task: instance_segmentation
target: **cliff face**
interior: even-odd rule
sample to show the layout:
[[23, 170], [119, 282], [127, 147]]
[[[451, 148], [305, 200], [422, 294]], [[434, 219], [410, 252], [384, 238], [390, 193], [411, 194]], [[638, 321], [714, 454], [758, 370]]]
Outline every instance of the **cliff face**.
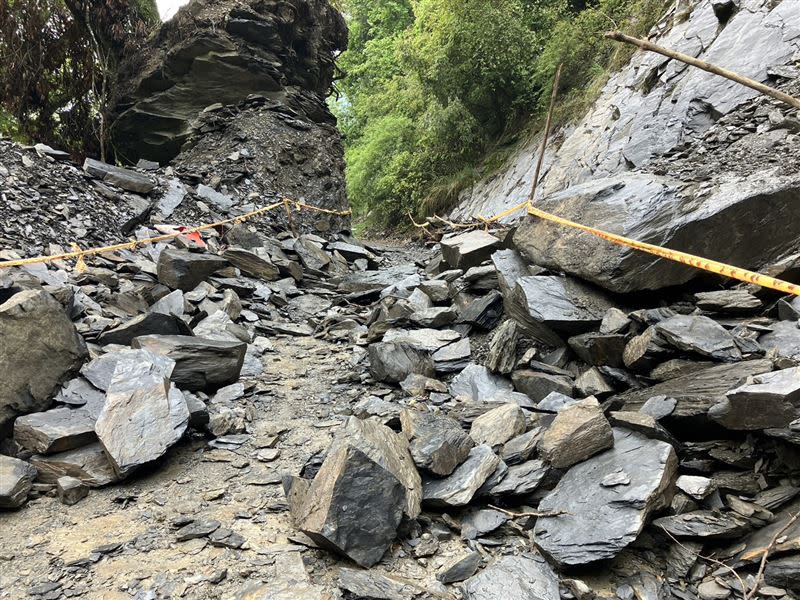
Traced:
[[241, 194], [286, 195], [330, 208], [345, 208], [343, 149], [335, 121], [324, 100], [335, 75], [334, 56], [347, 45], [347, 29], [342, 16], [324, 0], [247, 0], [239, 3], [228, 0], [192, 0], [153, 37], [143, 53], [124, 66], [112, 130], [117, 157], [132, 164], [141, 159], [179, 166], [194, 182], [226, 187], [236, 196], [236, 186], [243, 181], [249, 183]]
[[[748, 88], [656, 54], [637, 52], [628, 66], [610, 78], [597, 102], [579, 124], [561, 130], [548, 152], [536, 202], [542, 208], [589, 225], [746, 267], [780, 273], [798, 264], [798, 239], [789, 223], [800, 221], [800, 178], [798, 121], [789, 108]], [[797, 67], [800, 51], [800, 3], [790, 0], [746, 0], [726, 2], [677, 2], [650, 35], [650, 40], [797, 94], [800, 89]], [[617, 292], [653, 289], [684, 283], [697, 275], [696, 271], [624, 249], [573, 231], [525, 218], [514, 241], [533, 262], [580, 276]], [[539, 140], [538, 136], [520, 149], [503, 171], [465, 191], [452, 218], [464, 218], [474, 214], [490, 215], [523, 201], [529, 192]]]

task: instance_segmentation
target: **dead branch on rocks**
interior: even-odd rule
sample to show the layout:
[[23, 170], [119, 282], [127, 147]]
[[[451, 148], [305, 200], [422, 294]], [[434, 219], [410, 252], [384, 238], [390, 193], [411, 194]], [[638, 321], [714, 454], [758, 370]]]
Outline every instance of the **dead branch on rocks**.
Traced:
[[794, 97], [781, 91], [729, 70], [682, 53], [652, 43], [648, 41], [630, 36], [618, 31], [612, 31], [605, 34], [606, 38], [633, 45], [645, 50], [663, 55], [669, 58], [675, 59], [713, 74], [721, 76], [783, 102], [795, 108], [800, 109], [800, 99]]
[[781, 536], [797, 521], [800, 516], [800, 511], [789, 519], [786, 524], [775, 533], [770, 542], [764, 550], [762, 557], [753, 587], [750, 591], [745, 594], [744, 600], [752, 600], [757, 593], [763, 578], [769, 554], [775, 547]]
[[536, 518], [542, 517], [547, 518], [568, 515], [573, 514], [565, 511], [546, 512], [534, 511], [521, 512], [519, 513], [507, 510], [491, 504], [487, 507], [507, 515], [513, 518], [537, 517]]
[[[734, 568], [715, 558], [698, 554], [698, 558], [721, 567], [729, 571], [738, 581], [743, 590], [747, 589], [744, 581]], [[679, 546], [685, 550], [691, 551], [668, 531], [662, 527], [661, 530]]]

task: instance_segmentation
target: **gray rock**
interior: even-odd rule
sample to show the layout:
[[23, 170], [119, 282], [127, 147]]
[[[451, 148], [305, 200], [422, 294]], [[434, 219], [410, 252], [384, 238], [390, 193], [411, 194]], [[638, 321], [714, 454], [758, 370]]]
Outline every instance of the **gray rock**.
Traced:
[[580, 359], [591, 365], [618, 367], [623, 366], [623, 356], [627, 343], [627, 337], [622, 334], [607, 334], [590, 332], [569, 338], [568, 342], [570, 347]]
[[713, 480], [706, 477], [689, 475], [682, 475], [677, 478], [676, 487], [688, 495], [698, 500], [702, 500], [707, 496], [714, 491], [714, 485]]
[[370, 373], [377, 381], [399, 382], [404, 380], [411, 374], [418, 374], [433, 378], [435, 372], [433, 359], [430, 352], [411, 343], [399, 340], [379, 342], [372, 344], [368, 347], [368, 353]]
[[57, 489], [57, 493], [60, 501], [66, 505], [74, 505], [89, 494], [89, 488], [84, 482], [77, 478], [69, 476], [62, 476], [56, 481]]
[[149, 307], [148, 312], [157, 313], [179, 317], [183, 315], [185, 311], [185, 303], [183, 291], [178, 288], [158, 300]]
[[[674, 449], [668, 443], [648, 439], [637, 433], [625, 430], [615, 430], [613, 448], [572, 467], [540, 504], [538, 510], [546, 512], [564, 511], [569, 514], [548, 518], [538, 518], [535, 529], [535, 543], [561, 566], [580, 565], [614, 557], [624, 548], [634, 541], [645, 525], [650, 514], [668, 505], [671, 499], [678, 462]], [[630, 484], [610, 487], [600, 485], [605, 478], [623, 469], [630, 479]], [[629, 460], [635, 454], [636, 461]]]
[[96, 417], [84, 408], [74, 408], [62, 407], [39, 413], [34, 413], [16, 418], [14, 425], [14, 439], [21, 446], [30, 451], [43, 454], [48, 454], [60, 452], [89, 444], [97, 439], [94, 428]]
[[516, 350], [519, 337], [518, 327], [515, 321], [511, 320], [505, 320], [493, 333], [489, 345], [489, 349], [486, 361], [486, 366], [492, 371], [503, 374], [508, 374], [513, 370], [516, 362]]
[[672, 355], [674, 351], [660, 335], [655, 327], [651, 326], [646, 329], [643, 333], [631, 339], [626, 346], [623, 355], [623, 362], [626, 367], [635, 371], [645, 372], [651, 369], [659, 363], [664, 361]]
[[574, 382], [574, 391], [576, 395], [585, 397], [590, 396], [595, 396], [602, 399], [614, 393], [615, 389], [606, 379], [597, 367], [592, 367], [579, 375]]
[[488, 445], [480, 445], [472, 448], [466, 460], [448, 477], [441, 479], [428, 478], [423, 481], [423, 501], [433, 507], [453, 507], [464, 506], [470, 502], [475, 494], [500, 464], [500, 460]]
[[8, 456], [0, 454], [0, 508], [16, 508], [22, 506], [26, 501], [37, 473], [36, 469], [30, 464], [22, 460]]
[[247, 250], [239, 248], [228, 248], [222, 253], [222, 257], [248, 275], [268, 281], [274, 281], [280, 279], [280, 273], [279, 269], [272, 261], [269, 254], [265, 248], [254, 248], [251, 250]]
[[443, 258], [450, 267], [465, 270], [478, 265], [489, 258], [500, 245], [500, 240], [487, 232], [479, 230], [474, 230], [464, 233], [444, 238], [440, 243], [441, 250]]
[[542, 433], [542, 427], [535, 427], [529, 431], [511, 439], [504, 445], [500, 457], [508, 466], [522, 463], [532, 456], [537, 446]]
[[196, 193], [198, 197], [209, 202], [219, 210], [223, 212], [229, 211], [233, 205], [233, 200], [230, 196], [223, 194], [212, 188], [203, 184], [199, 184], [196, 189]]
[[613, 427], [620, 427], [641, 433], [647, 437], [664, 441], [673, 445], [675, 447], [679, 449], [680, 445], [675, 439], [665, 428], [661, 426], [655, 418], [643, 412], [619, 411], [611, 411], [608, 416], [609, 421]]
[[460, 372], [469, 365], [472, 359], [472, 351], [469, 337], [462, 339], [443, 347], [433, 352], [432, 356], [435, 371], [442, 373]]
[[542, 456], [556, 468], [567, 468], [611, 447], [615, 443], [611, 427], [596, 399], [587, 398], [559, 412], [553, 421], [544, 433], [539, 444], [539, 450]]
[[546, 396], [536, 405], [536, 409], [544, 412], [557, 413], [579, 402], [580, 400], [558, 392], [551, 392]]
[[[80, 370], [83, 375], [97, 390], [107, 391], [117, 365], [122, 360], [128, 361], [132, 360], [147, 361], [159, 364], [162, 371], [168, 374], [174, 369], [174, 361], [168, 358], [144, 350], [125, 349], [105, 353], [85, 364]], [[105, 397], [103, 393], [103, 403]]]
[[488, 495], [496, 496], [511, 495], [526, 495], [535, 491], [550, 472], [550, 467], [541, 460], [531, 460], [521, 464], [510, 466], [507, 472], [500, 482], [495, 485], [488, 490]]
[[446, 476], [451, 474], [459, 464], [465, 460], [474, 444], [473, 439], [463, 430], [458, 422], [451, 418], [403, 408], [400, 417], [403, 432], [409, 441], [409, 451], [417, 467], [427, 470], [438, 476]]
[[675, 409], [677, 402], [674, 398], [670, 398], [666, 396], [653, 396], [644, 403], [639, 410], [643, 413], [651, 416], [657, 420], [671, 415]]
[[211, 387], [218, 387], [232, 383], [238, 379], [244, 361], [247, 345], [240, 342], [220, 341], [190, 336], [173, 336], [150, 335], [135, 338], [132, 344], [134, 348], [147, 350], [153, 353], [173, 360], [175, 364], [172, 374], [172, 381], [181, 388], [192, 391], [201, 390]]
[[466, 510], [461, 520], [461, 539], [468, 540], [474, 540], [486, 534], [494, 531], [510, 520], [508, 515], [497, 510], [491, 509], [479, 509], [475, 508]]
[[317, 243], [305, 236], [301, 235], [295, 242], [293, 248], [305, 268], [320, 271], [329, 265], [331, 261], [330, 256]]
[[406, 503], [406, 491], [400, 481], [389, 471], [378, 464], [357, 448], [344, 444], [328, 455], [305, 495], [305, 500], [298, 512], [296, 523], [300, 530], [322, 546], [343, 554], [363, 567], [368, 567], [378, 562], [394, 540]]
[[800, 416], [800, 366], [753, 376], [742, 385], [728, 392], [725, 400], [711, 408], [708, 413], [710, 418], [729, 429], [740, 430], [757, 430], [769, 428], [784, 428]]
[[206, 537], [210, 535], [220, 527], [221, 523], [215, 520], [195, 520], [180, 528], [176, 533], [176, 541], [181, 542]]
[[544, 559], [537, 554], [526, 553], [518, 556], [505, 556], [496, 560], [480, 572], [464, 582], [462, 589], [466, 600], [492, 600], [496, 598], [506, 600], [560, 600], [558, 577]]
[[340, 568], [339, 573], [338, 584], [340, 588], [348, 592], [356, 598], [365, 598], [383, 600], [406, 600], [416, 595], [420, 590], [410, 583], [381, 573], [345, 568]]
[[800, 296], [796, 296], [791, 299], [780, 299], [777, 304], [779, 319], [787, 321], [796, 321], [800, 320]]
[[431, 307], [417, 310], [408, 317], [410, 321], [420, 327], [435, 328], [442, 328], [456, 321], [458, 314], [454, 309], [447, 307]]
[[79, 479], [91, 487], [100, 487], [114, 482], [119, 479], [100, 443], [93, 443], [83, 447], [51, 455], [35, 455], [31, 457], [31, 464], [38, 470], [38, 480], [47, 483], [56, 483], [61, 476], [71, 476]]
[[448, 301], [450, 297], [450, 289], [448, 284], [446, 281], [433, 279], [422, 281], [418, 289], [429, 297], [433, 303], [443, 303]]
[[800, 364], [800, 322], [790, 321], [781, 321], [771, 325], [772, 331], [760, 337], [758, 341], [761, 346], [767, 351], [774, 351], [780, 357], [788, 359]]
[[473, 325], [484, 330], [489, 330], [495, 327], [503, 315], [503, 299], [501, 294], [494, 290], [481, 297], [474, 299], [465, 307], [460, 312], [460, 322]]
[[141, 465], [154, 461], [164, 455], [168, 449], [180, 440], [188, 425], [189, 413], [184, 397], [179, 390], [170, 387], [169, 373], [164, 373], [160, 365], [147, 361], [121, 360], [117, 365], [107, 392], [106, 403], [95, 424], [97, 436], [118, 475], [124, 477]]
[[158, 200], [157, 209], [162, 216], [166, 218], [172, 215], [174, 211], [182, 202], [186, 195], [186, 188], [180, 180], [176, 179], [170, 179], [167, 183], [167, 189], [162, 197]]
[[706, 311], [724, 314], [748, 314], [756, 311], [764, 305], [761, 300], [746, 290], [740, 289], [731, 289], [708, 292], [703, 292], [695, 294], [695, 298], [698, 308]]
[[8, 430], [12, 419], [18, 415], [45, 410], [51, 405], [53, 394], [64, 381], [81, 366], [88, 354], [85, 344], [59, 302], [43, 290], [26, 290], [15, 294], [0, 306], [0, 365], [4, 380], [0, 393], [0, 435]]
[[604, 334], [614, 334], [627, 332], [632, 322], [625, 312], [617, 308], [610, 308], [603, 317], [599, 330], [599, 333]]
[[555, 392], [563, 395], [571, 395], [574, 387], [572, 381], [566, 377], [542, 372], [529, 369], [516, 370], [512, 374], [512, 380], [516, 390], [529, 396], [533, 402], [537, 403], [543, 400], [551, 394]]
[[507, 403], [491, 410], [476, 418], [473, 422], [469, 434], [476, 444], [485, 444], [493, 447], [503, 445], [514, 437], [524, 433], [526, 426], [526, 421], [524, 412], [516, 403]]
[[505, 301], [508, 302], [517, 282], [520, 278], [530, 276], [531, 274], [528, 264], [516, 250], [510, 249], [498, 250], [492, 254], [491, 259], [497, 271], [498, 284]]
[[673, 536], [680, 538], [686, 537], [708, 539], [739, 539], [751, 529], [747, 519], [733, 512], [723, 514], [716, 511], [706, 510], [699, 510], [677, 515], [662, 517], [653, 521], [653, 525], [663, 529]]
[[157, 274], [159, 282], [172, 289], [177, 289], [188, 292], [194, 289], [202, 282], [214, 273], [230, 264], [225, 260], [217, 256], [205, 253], [197, 253], [167, 248], [160, 253], [157, 264]]
[[612, 301], [602, 292], [572, 279], [554, 276], [530, 276], [518, 279], [510, 300], [506, 305], [506, 309], [528, 334], [544, 344], [552, 346], [564, 345], [561, 334], [576, 335], [599, 325], [608, 309], [613, 307]]
[[671, 345], [679, 350], [722, 361], [734, 361], [741, 360], [742, 354], [735, 342], [733, 336], [724, 328], [708, 317], [691, 315], [676, 315], [657, 324], [655, 328], [661, 338]]
[[482, 556], [478, 551], [473, 551], [465, 555], [456, 557], [443, 565], [436, 575], [437, 580], [445, 584], [453, 583], [463, 581], [475, 574], [475, 573], [482, 563]]
[[411, 264], [404, 264], [377, 271], [358, 272], [347, 275], [338, 280], [338, 290], [342, 292], [351, 293], [357, 293], [376, 292], [388, 287], [397, 282], [417, 273], [416, 267]]
[[372, 420], [361, 420], [351, 416], [345, 421], [344, 425], [337, 430], [329, 452], [333, 452], [340, 446], [348, 445], [360, 450], [380, 466], [387, 470], [401, 482], [405, 491], [405, 514], [412, 519], [419, 515], [422, 496], [422, 483], [409, 450], [409, 444], [404, 435], [395, 432], [383, 425]]
[[186, 323], [178, 317], [158, 312], [149, 312], [133, 318], [119, 326], [104, 332], [98, 337], [97, 342], [102, 345], [113, 344], [128, 346], [134, 338], [151, 334], [172, 335], [192, 335], [192, 331]]
[[498, 396], [513, 391], [513, 384], [508, 380], [492, 373], [484, 365], [470, 364], [450, 382], [450, 394], [454, 397], [469, 401], [482, 402], [489, 401]]
[[83, 167], [88, 174], [98, 178], [109, 184], [115, 185], [125, 190], [143, 194], [147, 194], [154, 189], [155, 183], [148, 177], [142, 174], [126, 169], [107, 164], [103, 162], [86, 157]]

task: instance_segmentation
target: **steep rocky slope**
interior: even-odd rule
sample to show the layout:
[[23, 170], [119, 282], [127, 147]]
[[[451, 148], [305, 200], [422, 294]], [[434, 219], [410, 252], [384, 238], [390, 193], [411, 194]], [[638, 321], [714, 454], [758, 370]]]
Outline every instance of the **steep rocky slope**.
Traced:
[[[800, 218], [800, 185], [798, 156], [800, 123], [789, 107], [762, 97], [751, 89], [656, 54], [637, 52], [628, 66], [612, 76], [594, 106], [578, 124], [564, 128], [548, 152], [536, 202], [541, 208], [589, 225], [745, 267], [780, 272], [798, 264], [798, 239], [790, 223]], [[800, 56], [800, 3], [793, 0], [724, 2], [700, 1], [675, 3], [649, 37], [657, 43], [725, 67], [755, 79], [797, 93], [797, 67]], [[531, 261], [572, 273], [618, 292], [660, 288], [686, 282], [698, 273], [549, 224], [525, 219], [514, 239]], [[539, 140], [535, 138], [517, 152], [506, 169], [466, 191], [452, 217], [461, 219], [474, 214], [491, 215], [520, 202], [528, 196]]]

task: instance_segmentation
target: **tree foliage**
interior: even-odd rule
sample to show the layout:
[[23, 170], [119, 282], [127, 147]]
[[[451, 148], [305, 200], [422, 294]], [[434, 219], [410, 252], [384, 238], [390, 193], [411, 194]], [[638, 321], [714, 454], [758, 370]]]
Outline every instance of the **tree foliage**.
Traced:
[[564, 62], [563, 96], [575, 111], [586, 107], [588, 86], [619, 63], [618, 50], [601, 35], [618, 24], [638, 34], [650, 27], [663, 8], [661, 0], [341, 0], [351, 31], [349, 47], [338, 63], [347, 75], [340, 84], [341, 96], [334, 105], [345, 138], [348, 168], [348, 192], [355, 209], [363, 214], [370, 213], [376, 225], [396, 223], [406, 212], [423, 213], [444, 208], [455, 200], [459, 191], [478, 176], [476, 167], [499, 140], [509, 138], [522, 122], [537, 120], [546, 103], [557, 64]]
[[41, 141], [80, 154], [94, 153], [102, 147], [104, 118], [113, 97], [117, 65], [127, 53], [135, 52], [138, 45], [159, 21], [155, 0], [5, 0], [0, 3], [0, 133], [9, 134], [26, 141]]

